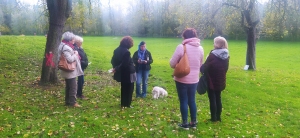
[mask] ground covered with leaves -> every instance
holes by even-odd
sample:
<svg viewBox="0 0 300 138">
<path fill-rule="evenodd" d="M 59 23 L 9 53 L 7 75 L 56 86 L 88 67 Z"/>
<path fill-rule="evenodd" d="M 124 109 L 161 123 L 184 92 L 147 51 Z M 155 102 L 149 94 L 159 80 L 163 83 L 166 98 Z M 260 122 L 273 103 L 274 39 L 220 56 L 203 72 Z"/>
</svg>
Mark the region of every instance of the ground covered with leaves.
<svg viewBox="0 0 300 138">
<path fill-rule="evenodd" d="M 92 63 L 85 72 L 85 80 L 84 93 L 89 100 L 77 100 L 83 108 L 75 108 L 64 106 L 64 82 L 62 78 L 60 84 L 46 85 L 39 85 L 45 42 L 45 38 L 41 36 L 0 36 L 0 137 L 171 137 L 251 137 L 300 137 L 300 110 L 299 86 L 300 80 L 297 52 L 299 43 L 279 42 L 259 42 L 257 48 L 257 71 L 246 71 L 242 70 L 245 59 L 245 41 L 229 41 L 229 48 L 231 56 L 227 80 L 227 86 L 222 95 L 223 104 L 222 123 L 212 123 L 206 120 L 210 117 L 209 106 L 207 95 L 196 95 L 199 122 L 197 129 L 181 130 L 176 125 L 182 121 L 179 109 L 179 103 L 174 82 L 171 77 L 172 70 L 169 66 L 168 62 L 177 45 L 180 43 L 181 39 L 159 38 L 134 38 L 136 46 L 142 40 L 146 41 L 148 50 L 152 53 L 154 60 L 149 80 L 148 96 L 143 99 L 133 97 L 132 108 L 120 109 L 120 84 L 115 82 L 107 71 L 111 67 L 110 60 L 113 51 L 119 43 L 121 37 L 84 37 L 84 48 L 89 58 Z M 151 98 L 151 91 L 153 86 L 165 87 L 169 94 L 168 97 L 155 100 Z M 204 47 L 206 56 L 212 46 L 212 40 L 206 40 L 201 42 Z M 135 51 L 137 47 L 132 47 L 131 52 Z"/>
</svg>

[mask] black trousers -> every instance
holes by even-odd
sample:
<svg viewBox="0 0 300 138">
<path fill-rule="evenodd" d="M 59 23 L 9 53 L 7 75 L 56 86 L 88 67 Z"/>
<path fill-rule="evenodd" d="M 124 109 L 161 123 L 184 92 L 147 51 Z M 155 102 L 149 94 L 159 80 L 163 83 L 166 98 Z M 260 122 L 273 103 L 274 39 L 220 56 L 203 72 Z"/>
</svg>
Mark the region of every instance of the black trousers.
<svg viewBox="0 0 300 138">
<path fill-rule="evenodd" d="M 134 83 L 127 83 L 121 82 L 121 107 L 130 107 L 132 99 L 133 92 L 134 88 Z"/>
<path fill-rule="evenodd" d="M 221 99 L 221 91 L 214 91 L 210 89 L 208 89 L 208 96 L 210 104 L 211 120 L 214 121 L 221 121 L 222 104 Z"/>
</svg>

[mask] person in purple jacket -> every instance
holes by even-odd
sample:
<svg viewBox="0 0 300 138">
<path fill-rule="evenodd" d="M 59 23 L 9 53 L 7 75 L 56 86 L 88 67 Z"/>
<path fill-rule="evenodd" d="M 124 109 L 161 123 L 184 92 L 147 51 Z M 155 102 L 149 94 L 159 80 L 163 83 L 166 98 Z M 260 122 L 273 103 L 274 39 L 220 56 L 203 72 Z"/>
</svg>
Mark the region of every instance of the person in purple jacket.
<svg viewBox="0 0 300 138">
<path fill-rule="evenodd" d="M 225 38 L 219 36 L 214 39 L 214 48 L 210 53 L 205 62 L 201 68 L 201 72 L 207 75 L 208 92 L 208 96 L 210 104 L 210 107 L 211 117 L 209 120 L 213 122 L 221 121 L 222 104 L 221 99 L 221 91 L 225 90 L 226 84 L 226 75 L 229 65 L 229 57 L 228 44 Z"/>
<path fill-rule="evenodd" d="M 197 38 L 197 33 L 195 29 L 191 28 L 188 28 L 183 31 L 182 35 L 183 39 L 182 44 L 179 44 L 176 49 L 170 61 L 170 64 L 171 68 L 175 68 L 176 65 L 183 56 L 184 52 L 184 48 L 183 45 L 185 45 L 189 63 L 190 65 L 190 73 L 187 75 L 183 77 L 179 78 L 175 76 L 174 77 L 175 82 L 178 95 L 180 103 L 180 110 L 182 119 L 182 123 L 178 125 L 179 127 L 184 129 L 187 130 L 190 128 L 196 128 L 197 122 L 197 109 L 195 101 L 195 98 L 196 90 L 199 79 L 200 68 L 202 64 L 204 52 L 202 46 L 200 46 L 200 39 Z M 188 107 L 190 111 L 191 122 L 189 124 L 188 119 Z"/>
</svg>

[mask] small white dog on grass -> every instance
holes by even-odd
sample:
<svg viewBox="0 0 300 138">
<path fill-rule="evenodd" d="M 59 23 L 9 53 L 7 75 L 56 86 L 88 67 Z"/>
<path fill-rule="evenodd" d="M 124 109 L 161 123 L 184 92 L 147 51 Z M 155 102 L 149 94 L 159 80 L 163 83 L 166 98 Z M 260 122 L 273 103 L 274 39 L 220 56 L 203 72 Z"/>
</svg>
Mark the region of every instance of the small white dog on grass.
<svg viewBox="0 0 300 138">
<path fill-rule="evenodd" d="M 163 98 L 161 97 L 166 97 L 168 94 L 166 90 L 160 87 L 156 86 L 155 86 L 152 91 L 152 95 L 154 99 L 158 99 L 159 97 Z"/>
</svg>

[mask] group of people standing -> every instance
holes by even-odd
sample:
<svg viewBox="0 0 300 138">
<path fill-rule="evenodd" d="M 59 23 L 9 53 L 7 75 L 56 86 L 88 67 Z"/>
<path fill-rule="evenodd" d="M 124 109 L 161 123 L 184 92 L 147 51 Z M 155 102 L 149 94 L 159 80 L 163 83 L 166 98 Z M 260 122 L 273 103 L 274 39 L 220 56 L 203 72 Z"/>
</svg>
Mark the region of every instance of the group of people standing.
<svg viewBox="0 0 300 138">
<path fill-rule="evenodd" d="M 190 73 L 183 77 L 179 78 L 174 76 L 175 83 L 180 103 L 180 109 L 182 121 L 178 126 L 186 130 L 190 128 L 196 128 L 198 122 L 197 119 L 197 109 L 195 99 L 196 91 L 199 79 L 200 72 L 206 75 L 208 88 L 207 89 L 208 96 L 210 105 L 210 112 L 211 118 L 207 120 L 212 122 L 216 122 L 221 121 L 222 104 L 221 99 L 221 91 L 225 90 L 226 84 L 226 74 L 228 69 L 229 63 L 229 57 L 228 44 L 225 38 L 219 36 L 214 39 L 214 49 L 211 51 L 206 59 L 205 63 L 203 63 L 204 57 L 204 52 L 203 48 L 200 44 L 200 39 L 197 38 L 197 33 L 195 29 L 191 28 L 186 28 L 182 34 L 183 39 L 182 44 L 178 45 L 170 61 L 170 65 L 173 69 L 182 57 L 183 57 L 184 51 L 183 45 L 185 45 L 189 63 L 190 65 Z M 188 123 L 188 110 L 190 110 L 190 116 L 191 120 Z"/>
<path fill-rule="evenodd" d="M 178 126 L 183 129 L 196 128 L 198 122 L 197 119 L 197 109 L 195 99 L 196 91 L 199 80 L 200 73 L 207 75 L 208 90 L 207 91 L 210 104 L 210 112 L 211 117 L 208 121 L 216 122 L 221 121 L 222 104 L 221 99 L 221 92 L 226 88 L 226 75 L 229 64 L 229 54 L 227 40 L 223 37 L 216 37 L 214 40 L 214 49 L 209 54 L 204 64 L 204 52 L 203 48 L 200 44 L 200 39 L 198 38 L 196 30 L 192 28 L 188 28 L 183 31 L 182 35 L 183 39 L 182 43 L 178 45 L 170 60 L 170 67 L 174 68 L 184 54 L 184 44 L 186 47 L 186 51 L 190 67 L 190 73 L 183 77 L 178 77 L 174 76 L 175 83 L 180 104 L 180 109 L 182 121 Z M 129 50 L 133 45 L 133 40 L 129 35 L 122 38 L 119 46 L 114 51 L 111 63 L 113 67 L 114 79 L 119 82 L 121 82 L 121 108 L 128 107 L 132 108 L 131 104 L 133 91 L 134 91 L 134 83 L 136 80 L 136 97 L 145 97 L 147 93 L 147 84 L 149 72 L 151 68 L 150 64 L 154 62 L 150 52 L 146 48 L 146 44 L 143 40 L 138 46 L 138 50 L 134 54 L 132 58 Z M 190 123 L 188 120 L 188 110 L 190 110 Z"/>
<path fill-rule="evenodd" d="M 57 54 L 58 54 L 57 59 L 60 59 L 60 56 L 63 54 L 69 63 L 76 62 L 76 66 L 75 70 L 70 72 L 68 71 L 60 70 L 61 74 L 61 75 L 65 80 L 65 85 L 66 83 L 65 90 L 65 105 L 75 107 L 82 107 L 76 102 L 77 98 L 83 99 L 87 99 L 82 93 L 84 81 L 84 71 L 87 67 L 89 62 L 87 56 L 82 47 L 83 39 L 83 38 L 70 32 L 65 32 L 62 36 L 62 41 L 59 46 Z M 78 78 L 76 82 L 76 80 L 77 76 Z"/>
<path fill-rule="evenodd" d="M 190 65 L 190 73 L 183 77 L 178 77 L 174 76 L 175 83 L 180 104 L 180 109 L 182 122 L 178 126 L 184 129 L 196 128 L 198 122 L 197 119 L 197 110 L 195 98 L 200 73 L 206 74 L 207 78 L 208 90 L 207 90 L 210 106 L 210 113 L 211 117 L 208 121 L 216 122 L 221 121 L 222 104 L 221 99 L 221 92 L 226 88 L 226 75 L 229 64 L 229 54 L 227 40 L 223 37 L 216 37 L 214 40 L 214 49 L 210 51 L 210 52 L 204 64 L 204 51 L 201 45 L 195 29 L 192 28 L 188 28 L 183 31 L 182 35 L 183 39 L 182 43 L 178 45 L 170 60 L 170 67 L 174 69 L 176 65 L 183 56 L 184 52 L 184 45 L 185 45 L 189 63 Z M 121 108 L 133 108 L 131 105 L 132 97 L 134 89 L 134 84 L 136 81 L 136 98 L 145 98 L 147 95 L 147 86 L 149 73 L 151 69 L 151 65 L 153 61 L 150 51 L 146 49 L 146 43 L 143 41 L 138 44 L 138 49 L 132 56 L 129 50 L 133 45 L 133 40 L 131 36 L 126 36 L 121 39 L 119 46 L 114 50 L 111 62 L 113 69 L 113 79 L 121 83 Z M 79 107 L 81 106 L 76 102 L 76 98 L 86 98 L 82 95 L 82 91 L 84 80 L 84 70 L 88 65 L 88 60 L 86 55 L 82 48 L 83 39 L 69 32 L 65 32 L 62 37 L 62 41 L 58 49 L 58 60 L 62 52 L 69 62 L 77 62 L 77 68 L 72 72 L 61 71 L 61 76 L 65 78 L 66 87 L 65 104 L 70 106 Z M 190 112 L 190 123 L 188 120 L 188 109 Z M 78 77 L 78 81 L 76 85 L 76 77 Z"/>
</svg>

